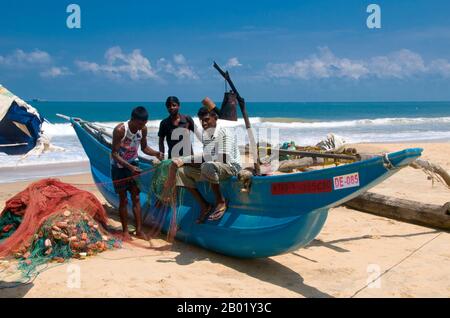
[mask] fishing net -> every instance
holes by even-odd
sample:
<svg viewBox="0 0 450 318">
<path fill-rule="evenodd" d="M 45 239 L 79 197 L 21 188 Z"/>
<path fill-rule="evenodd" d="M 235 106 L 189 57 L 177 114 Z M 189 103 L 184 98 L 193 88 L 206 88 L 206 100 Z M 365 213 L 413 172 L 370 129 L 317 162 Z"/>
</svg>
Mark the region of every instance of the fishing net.
<svg viewBox="0 0 450 318">
<path fill-rule="evenodd" d="M 119 248 L 121 245 L 120 241 L 113 237 L 108 235 L 108 232 L 88 214 L 82 211 L 72 209 L 63 211 L 49 217 L 34 236 L 30 248 L 23 255 L 20 251 L 15 256 L 20 259 L 18 268 L 23 271 L 26 275 L 31 274 L 38 266 L 50 261 L 63 262 L 71 258 L 76 258 L 81 259 L 87 256 L 91 256 L 109 249 L 115 248 Z"/>
<path fill-rule="evenodd" d="M 163 202 L 175 198 L 176 194 L 175 187 L 169 189 L 165 189 L 165 183 L 168 179 L 169 171 L 172 161 L 170 160 L 163 160 L 155 167 L 152 178 L 150 190 L 151 193 L 154 194 L 157 199 Z"/>
<path fill-rule="evenodd" d="M 0 219 L 0 243 L 1 245 L 2 241 L 11 236 L 16 230 L 19 227 L 22 220 L 22 216 L 21 215 L 17 215 L 13 213 L 8 210 L 4 212 Z"/>
<path fill-rule="evenodd" d="M 151 201 L 150 195 L 152 195 L 156 198 L 155 207 L 151 214 L 152 218 L 152 222 L 151 230 L 149 234 L 150 237 L 154 237 L 158 236 L 163 228 L 168 217 L 170 218 L 169 225 L 167 232 L 167 238 L 171 243 L 175 237 L 177 229 L 177 207 L 183 203 L 181 201 L 182 195 L 181 191 L 177 196 L 177 189 L 175 186 L 168 188 L 164 187 L 168 178 L 170 167 L 173 161 L 169 160 L 163 160 L 157 165 L 155 167 L 152 178 L 150 188 L 148 202 Z"/>
<path fill-rule="evenodd" d="M 101 204 L 93 194 L 82 190 L 54 179 L 44 179 L 33 184 L 7 201 L 4 209 L 0 215 L 0 257 L 15 256 L 19 261 L 18 268 L 22 270 L 26 276 L 35 271 L 39 265 L 52 261 L 63 262 L 73 257 L 80 258 L 101 252 L 109 248 L 120 247 L 121 241 L 109 235 L 105 228 L 107 220 L 106 212 Z"/>
</svg>

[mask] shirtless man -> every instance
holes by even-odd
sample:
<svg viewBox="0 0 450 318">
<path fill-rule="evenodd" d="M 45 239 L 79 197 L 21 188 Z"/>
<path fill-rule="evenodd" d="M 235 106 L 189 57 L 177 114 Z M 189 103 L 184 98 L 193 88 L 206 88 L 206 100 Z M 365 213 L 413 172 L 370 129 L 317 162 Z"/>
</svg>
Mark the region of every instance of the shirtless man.
<svg viewBox="0 0 450 318">
<path fill-rule="evenodd" d="M 131 119 L 123 123 L 118 124 L 115 128 L 113 134 L 111 161 L 111 175 L 116 193 L 118 194 L 120 199 L 119 212 L 123 230 L 124 240 L 130 240 L 128 229 L 127 192 L 130 192 L 134 214 L 136 222 L 136 236 L 140 238 L 147 239 L 142 231 L 142 221 L 140 200 L 139 195 L 140 191 L 136 181 L 141 171 L 139 167 L 138 156 L 139 145 L 145 154 L 156 157 L 161 161 L 164 155 L 161 152 L 154 150 L 147 145 L 147 131 L 146 124 L 148 120 L 148 111 L 143 107 L 139 106 L 134 109 L 131 114 Z"/>
</svg>

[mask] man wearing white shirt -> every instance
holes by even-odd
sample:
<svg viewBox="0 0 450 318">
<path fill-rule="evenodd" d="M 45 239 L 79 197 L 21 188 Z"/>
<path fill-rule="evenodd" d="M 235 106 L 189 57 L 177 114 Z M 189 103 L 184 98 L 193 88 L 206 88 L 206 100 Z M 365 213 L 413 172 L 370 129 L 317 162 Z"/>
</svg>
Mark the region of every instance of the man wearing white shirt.
<svg viewBox="0 0 450 318">
<path fill-rule="evenodd" d="M 220 121 L 215 107 L 207 107 L 203 106 L 198 112 L 198 116 L 204 130 L 202 135 L 203 153 L 199 155 L 172 159 L 173 163 L 170 169 L 168 180 L 166 184 L 166 188 L 173 187 L 174 183 L 179 187 L 188 189 L 200 205 L 202 209 L 196 223 L 200 223 L 204 222 L 207 216 L 213 211 L 208 220 L 219 220 L 223 215 L 227 208 L 226 202 L 220 190 L 220 181 L 236 176 L 241 169 L 240 155 L 236 137 L 229 129 L 220 125 Z M 214 193 L 216 201 L 214 207 L 206 201 L 196 187 L 197 181 L 205 181 L 209 182 Z M 212 102 L 208 98 L 203 101 L 204 105 L 210 106 Z"/>
</svg>

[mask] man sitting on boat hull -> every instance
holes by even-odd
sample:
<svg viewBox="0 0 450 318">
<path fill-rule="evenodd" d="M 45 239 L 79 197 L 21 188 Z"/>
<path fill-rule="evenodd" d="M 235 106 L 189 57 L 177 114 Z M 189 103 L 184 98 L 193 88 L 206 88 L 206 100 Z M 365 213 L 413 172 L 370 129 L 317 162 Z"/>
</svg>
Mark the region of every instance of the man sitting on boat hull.
<svg viewBox="0 0 450 318">
<path fill-rule="evenodd" d="M 147 129 L 146 124 L 148 120 L 148 111 L 143 107 L 140 106 L 133 109 L 130 120 L 126 122 L 118 124 L 115 128 L 113 134 L 111 160 L 111 175 L 116 193 L 118 193 L 120 199 L 119 210 L 123 230 L 124 240 L 130 239 L 128 231 L 127 190 L 131 195 L 133 210 L 136 222 L 136 236 L 140 238 L 146 238 L 142 231 L 142 225 L 141 210 L 139 194 L 140 191 L 135 179 L 141 171 L 138 165 L 138 153 L 139 145 L 145 154 L 163 159 L 163 154 L 147 146 Z"/>
<path fill-rule="evenodd" d="M 203 149 L 203 154 L 197 156 L 193 156 L 177 158 L 172 159 L 173 163 L 171 167 L 166 187 L 169 188 L 175 184 L 179 187 L 187 188 L 200 205 L 201 211 L 196 223 L 202 223 L 211 212 L 213 208 L 204 198 L 196 187 L 196 182 L 201 181 L 205 181 L 209 182 L 213 191 L 216 200 L 214 209 L 208 220 L 219 220 L 223 215 L 227 209 L 227 205 L 220 188 L 220 181 L 224 180 L 237 175 L 241 168 L 240 155 L 235 135 L 228 129 L 220 125 L 214 103 L 207 97 L 203 102 L 204 106 L 198 112 L 198 116 L 204 129 L 202 137 Z"/>
</svg>

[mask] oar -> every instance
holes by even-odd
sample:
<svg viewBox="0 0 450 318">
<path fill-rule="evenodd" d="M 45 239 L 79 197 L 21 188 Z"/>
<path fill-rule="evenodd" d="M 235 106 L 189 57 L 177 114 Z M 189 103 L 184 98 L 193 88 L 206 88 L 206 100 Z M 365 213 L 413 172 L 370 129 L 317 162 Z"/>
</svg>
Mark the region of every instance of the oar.
<svg viewBox="0 0 450 318">
<path fill-rule="evenodd" d="M 236 95 L 244 120 L 246 128 L 248 134 L 250 147 L 253 159 L 255 163 L 254 164 L 255 171 L 257 175 L 260 175 L 259 154 L 256 147 L 256 143 L 246 109 L 245 100 L 241 97 L 233 83 L 227 70 L 225 73 L 219 66 L 215 61 L 213 66 L 224 78 L 230 86 L 232 90 Z"/>
</svg>

